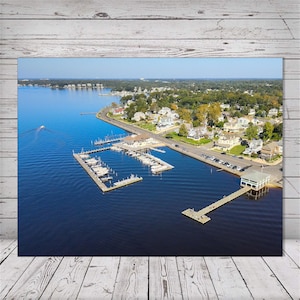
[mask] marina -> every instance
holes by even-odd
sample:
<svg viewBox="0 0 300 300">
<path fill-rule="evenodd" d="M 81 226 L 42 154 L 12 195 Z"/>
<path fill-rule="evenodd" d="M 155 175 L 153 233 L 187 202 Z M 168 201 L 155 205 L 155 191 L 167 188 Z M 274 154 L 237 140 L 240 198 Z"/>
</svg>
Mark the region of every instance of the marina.
<svg viewBox="0 0 300 300">
<path fill-rule="evenodd" d="M 108 175 L 109 173 L 109 168 L 99 165 L 99 160 L 94 158 L 90 158 L 88 154 L 85 152 L 83 153 L 73 153 L 74 157 L 81 166 L 88 174 L 91 178 L 103 192 L 108 192 L 143 180 L 143 178 L 132 174 L 127 178 L 118 181 L 109 186 L 104 183 L 110 181 L 114 178 Z"/>
<path fill-rule="evenodd" d="M 144 178 L 132 174 L 127 178 L 113 182 L 113 178 L 110 173 L 112 170 L 103 163 L 100 158 L 91 157 L 90 154 L 93 154 L 109 150 L 112 150 L 118 152 L 123 152 L 129 156 L 136 158 L 143 164 L 149 166 L 152 174 L 157 174 L 174 168 L 173 166 L 154 156 L 148 153 L 149 149 L 155 150 L 154 146 L 158 143 L 156 141 L 147 137 L 140 135 L 124 136 L 126 135 L 120 135 L 107 137 L 103 140 L 99 139 L 93 143 L 98 146 L 106 144 L 112 144 L 111 146 L 98 148 L 93 150 L 83 151 L 77 154 L 73 152 L 73 156 L 103 192 L 107 192 L 125 186 L 141 181 Z M 165 153 L 165 150 L 157 149 L 158 152 Z M 110 186 L 105 185 L 106 181 L 110 183 Z M 134 150 L 137 146 L 139 150 Z"/>
</svg>

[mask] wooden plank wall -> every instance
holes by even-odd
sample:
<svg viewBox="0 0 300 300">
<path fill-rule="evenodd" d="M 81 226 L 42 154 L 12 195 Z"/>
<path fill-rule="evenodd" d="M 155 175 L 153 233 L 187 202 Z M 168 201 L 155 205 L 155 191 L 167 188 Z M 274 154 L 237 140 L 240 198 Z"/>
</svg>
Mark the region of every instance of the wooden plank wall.
<svg viewBox="0 0 300 300">
<path fill-rule="evenodd" d="M 21 57 L 280 57 L 284 58 L 284 199 L 284 238 L 299 238 L 300 218 L 299 189 L 300 167 L 300 125 L 299 118 L 300 106 L 299 102 L 300 94 L 300 9 L 298 0 L 256 0 L 250 1 L 226 0 L 183 0 L 165 1 L 129 0 L 125 1 L 115 0 L 106 1 L 48 0 L 12 0 L 1 2 L 0 90 L 0 210 L 0 238 L 17 238 L 17 232 L 17 59 Z"/>
</svg>

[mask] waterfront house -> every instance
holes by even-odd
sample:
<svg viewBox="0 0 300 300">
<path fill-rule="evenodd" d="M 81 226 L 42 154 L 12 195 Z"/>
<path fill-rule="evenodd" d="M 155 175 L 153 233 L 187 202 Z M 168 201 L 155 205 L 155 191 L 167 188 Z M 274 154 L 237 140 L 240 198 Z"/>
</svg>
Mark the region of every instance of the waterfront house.
<svg viewBox="0 0 300 300">
<path fill-rule="evenodd" d="M 277 142 L 272 142 L 263 146 L 261 150 L 260 158 L 267 160 L 271 160 L 273 158 L 278 155 L 282 155 L 282 144 Z"/>
<path fill-rule="evenodd" d="M 190 128 L 188 131 L 188 135 L 187 137 L 195 140 L 199 140 L 199 139 L 203 138 L 209 134 L 209 133 L 206 126 L 200 126 L 202 127 Z"/>
<path fill-rule="evenodd" d="M 142 121 L 140 120 L 145 120 L 146 118 L 145 113 L 141 112 L 137 112 L 133 115 L 135 116 L 131 119 L 137 122 Z"/>
<path fill-rule="evenodd" d="M 243 154 L 248 155 L 250 155 L 254 153 L 256 154 L 260 151 L 261 151 L 263 146 L 263 142 L 262 139 L 257 139 L 259 140 L 254 139 L 249 143 L 249 147 L 245 149 L 245 152 L 244 150 Z"/>
<path fill-rule="evenodd" d="M 124 113 L 124 108 L 122 107 L 115 107 L 117 108 L 112 108 L 111 113 L 114 115 L 123 115 Z"/>
<path fill-rule="evenodd" d="M 215 146 L 223 151 L 225 151 L 229 150 L 235 146 L 240 145 L 240 137 L 237 136 L 233 134 L 228 133 L 224 133 L 220 135 L 218 140 L 215 144 Z"/>
<path fill-rule="evenodd" d="M 166 116 L 161 116 L 157 124 L 158 128 L 158 129 L 163 128 L 174 125 L 174 121 L 172 117 L 170 116 L 164 115 Z"/>
<path fill-rule="evenodd" d="M 241 187 L 248 186 L 252 188 L 253 190 L 258 191 L 264 188 L 270 181 L 270 175 L 265 173 L 253 170 L 248 170 L 250 171 L 246 171 L 241 177 L 240 181 L 240 185 Z"/>
</svg>

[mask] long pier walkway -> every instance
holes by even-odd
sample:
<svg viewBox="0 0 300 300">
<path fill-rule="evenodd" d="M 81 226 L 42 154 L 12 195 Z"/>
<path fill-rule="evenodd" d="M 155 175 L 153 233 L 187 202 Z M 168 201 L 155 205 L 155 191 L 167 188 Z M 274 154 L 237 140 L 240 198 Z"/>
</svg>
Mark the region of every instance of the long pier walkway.
<svg viewBox="0 0 300 300">
<path fill-rule="evenodd" d="M 247 186 L 246 186 L 236 191 L 229 195 L 217 201 L 198 211 L 194 211 L 196 210 L 190 208 L 183 211 L 182 210 L 182 214 L 199 222 L 203 224 L 204 224 L 211 220 L 206 214 L 207 214 L 225 204 L 235 199 L 251 190 L 251 187 Z"/>
</svg>

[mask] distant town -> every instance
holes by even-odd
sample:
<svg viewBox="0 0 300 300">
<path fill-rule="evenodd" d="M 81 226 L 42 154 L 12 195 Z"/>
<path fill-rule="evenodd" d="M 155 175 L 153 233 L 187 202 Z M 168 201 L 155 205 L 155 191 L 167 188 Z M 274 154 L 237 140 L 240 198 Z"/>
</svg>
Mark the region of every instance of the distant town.
<svg viewBox="0 0 300 300">
<path fill-rule="evenodd" d="M 42 86 L 57 89 L 99 89 L 99 96 L 108 94 L 102 93 L 103 88 L 111 89 L 110 95 L 115 95 L 120 97 L 119 103 L 113 102 L 108 113 L 109 117 L 139 127 L 148 131 L 178 142 L 182 142 L 196 146 L 205 145 L 211 149 L 221 153 L 259 160 L 266 163 L 274 163 L 281 160 L 283 153 L 283 146 L 282 141 L 283 129 L 282 80 L 277 79 L 263 80 L 256 79 L 242 80 L 149 80 L 142 79 L 134 80 L 67 80 L 53 79 L 33 80 L 21 79 L 18 86 Z"/>
</svg>

